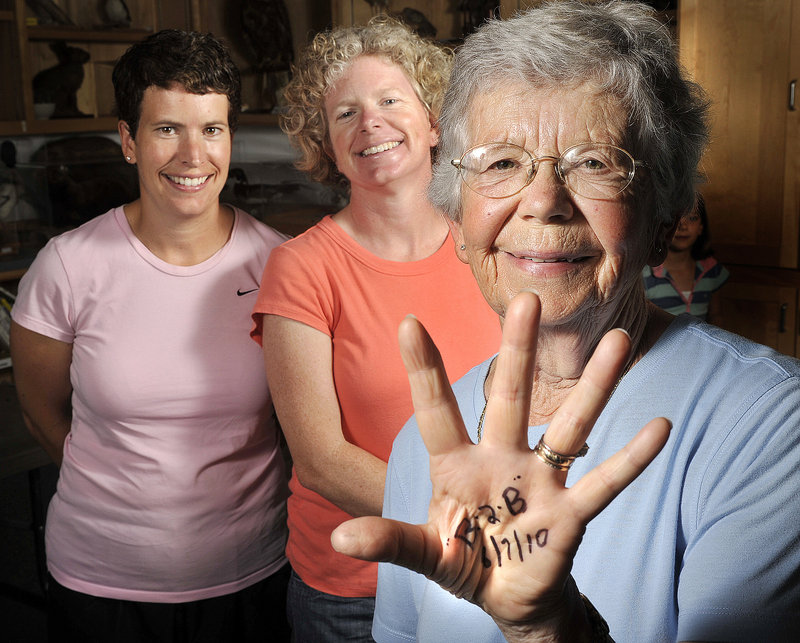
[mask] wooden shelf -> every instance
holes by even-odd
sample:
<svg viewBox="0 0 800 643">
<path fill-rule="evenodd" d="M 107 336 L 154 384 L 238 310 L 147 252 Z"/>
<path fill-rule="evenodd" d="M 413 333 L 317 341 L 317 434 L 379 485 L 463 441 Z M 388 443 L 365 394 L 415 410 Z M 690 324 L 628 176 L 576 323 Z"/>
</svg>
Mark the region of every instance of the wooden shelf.
<svg viewBox="0 0 800 643">
<path fill-rule="evenodd" d="M 158 30 L 166 28 L 193 29 L 212 31 L 219 29 L 231 6 L 224 0 L 194 0 L 178 3 L 162 3 L 157 0 L 128 0 L 133 28 L 104 28 L 99 25 L 100 16 L 94 3 L 71 1 L 57 3 L 67 11 L 74 25 L 25 24 L 31 13 L 25 0 L 0 0 L 0 58 L 10 65 L 4 82 L 0 82 L 0 136 L 73 134 L 79 132 L 116 131 L 117 121 L 111 114 L 113 107 L 113 90 L 111 79 L 113 64 L 129 45 L 141 41 Z M 32 80 L 39 72 L 54 68 L 58 62 L 49 45 L 58 41 L 64 41 L 88 52 L 89 60 L 84 66 L 84 80 L 78 92 L 78 110 L 90 116 L 76 119 L 35 119 Z M 278 117 L 272 114 L 242 114 L 240 122 L 247 125 L 277 127 Z M 257 106 L 264 102 L 257 99 L 259 88 L 256 82 L 243 74 L 242 94 L 245 104 Z M 201 16 L 213 17 L 206 29 L 200 29 Z M 242 70 L 246 65 L 246 61 L 237 61 Z M 227 39 L 232 40 L 239 34 L 229 34 Z"/>
<path fill-rule="evenodd" d="M 116 131 L 117 127 L 118 119 L 112 116 L 103 116 L 99 117 L 93 117 L 69 119 L 31 120 L 26 123 L 27 128 L 25 133 L 32 134 L 63 134 L 81 132 Z"/>
<path fill-rule="evenodd" d="M 0 136 L 16 136 L 26 134 L 26 122 L 19 120 L 10 120 L 8 121 L 0 121 Z"/>
<path fill-rule="evenodd" d="M 27 38 L 32 41 L 50 41 L 61 40 L 75 42 L 124 43 L 132 43 L 143 39 L 152 34 L 152 31 L 143 29 L 108 29 L 102 30 L 86 29 L 64 26 L 55 27 L 45 26 L 28 26 L 27 31 Z"/>
</svg>

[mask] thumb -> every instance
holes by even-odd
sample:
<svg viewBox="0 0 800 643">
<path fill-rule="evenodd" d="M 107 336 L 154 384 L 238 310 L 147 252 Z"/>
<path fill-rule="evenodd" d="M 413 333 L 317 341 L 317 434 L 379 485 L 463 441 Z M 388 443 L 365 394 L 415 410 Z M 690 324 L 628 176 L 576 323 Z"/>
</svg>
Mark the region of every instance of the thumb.
<svg viewBox="0 0 800 643">
<path fill-rule="evenodd" d="M 441 545 L 438 538 L 429 539 L 426 527 L 373 516 L 354 518 L 339 525 L 331 534 L 331 544 L 337 552 L 359 559 L 375 562 L 388 562 L 397 564 L 423 574 L 431 573 L 441 555 Z"/>
</svg>

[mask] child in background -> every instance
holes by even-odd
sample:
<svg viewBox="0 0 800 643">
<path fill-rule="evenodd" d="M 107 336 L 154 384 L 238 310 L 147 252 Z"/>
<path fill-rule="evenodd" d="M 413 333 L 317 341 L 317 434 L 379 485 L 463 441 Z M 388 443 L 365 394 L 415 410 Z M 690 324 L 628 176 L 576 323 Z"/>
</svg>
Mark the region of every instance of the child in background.
<svg viewBox="0 0 800 643">
<path fill-rule="evenodd" d="M 729 271 L 711 256 L 710 236 L 705 204 L 702 195 L 698 194 L 696 208 L 681 218 L 668 250 L 667 257 L 662 265 L 655 267 L 646 266 L 643 271 L 644 284 L 647 298 L 661 308 L 675 315 L 685 312 L 711 322 L 709 313 L 712 294 L 721 288 L 729 278 Z"/>
</svg>

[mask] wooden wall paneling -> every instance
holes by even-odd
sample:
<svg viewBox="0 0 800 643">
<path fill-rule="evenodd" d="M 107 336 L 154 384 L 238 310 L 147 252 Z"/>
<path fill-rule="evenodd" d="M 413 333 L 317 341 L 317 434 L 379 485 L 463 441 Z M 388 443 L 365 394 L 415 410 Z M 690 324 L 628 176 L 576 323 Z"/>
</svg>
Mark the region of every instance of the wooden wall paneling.
<svg viewBox="0 0 800 643">
<path fill-rule="evenodd" d="M 798 248 L 800 248 L 800 0 L 794 0 L 791 9 L 792 13 L 791 44 L 788 73 L 785 78 L 786 106 L 786 145 L 784 182 L 783 223 L 782 237 L 785 241 L 782 248 L 781 265 L 790 266 L 798 266 Z M 789 98 L 789 86 L 794 82 L 794 105 L 792 110 L 788 104 Z"/>
<path fill-rule="evenodd" d="M 792 0 L 754 0 L 732 3 L 721 0 L 682 0 L 679 6 L 680 49 L 682 61 L 712 98 L 712 141 L 701 167 L 709 181 L 701 188 L 707 199 L 711 229 L 719 258 L 724 261 L 769 266 L 796 267 L 796 239 L 782 239 L 784 224 L 782 218 L 786 144 L 786 78 L 789 56 Z"/>
</svg>

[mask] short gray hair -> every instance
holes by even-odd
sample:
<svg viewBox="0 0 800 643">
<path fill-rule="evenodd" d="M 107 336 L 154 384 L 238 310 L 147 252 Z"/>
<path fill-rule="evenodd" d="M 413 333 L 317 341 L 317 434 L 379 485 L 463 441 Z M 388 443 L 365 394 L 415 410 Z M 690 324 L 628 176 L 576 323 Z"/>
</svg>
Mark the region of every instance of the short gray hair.
<svg viewBox="0 0 800 643">
<path fill-rule="evenodd" d="M 580 0 L 553 0 L 506 20 L 491 20 L 473 33 L 457 51 L 454 66 L 441 114 L 439 152 L 429 193 L 431 200 L 455 221 L 461 220 L 461 181 L 449 161 L 465 153 L 471 101 L 477 95 L 523 80 L 538 88 L 576 87 L 588 81 L 611 97 L 627 112 L 628 126 L 625 143 L 636 158 L 645 161 L 649 169 L 653 223 L 668 223 L 694 206 L 698 165 L 708 139 L 708 102 L 701 88 L 687 79 L 678 62 L 676 48 L 668 29 L 645 4 L 628 0 L 587 3 Z"/>
</svg>

